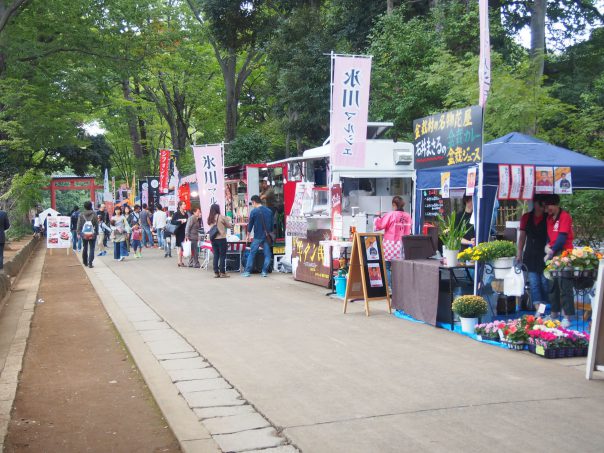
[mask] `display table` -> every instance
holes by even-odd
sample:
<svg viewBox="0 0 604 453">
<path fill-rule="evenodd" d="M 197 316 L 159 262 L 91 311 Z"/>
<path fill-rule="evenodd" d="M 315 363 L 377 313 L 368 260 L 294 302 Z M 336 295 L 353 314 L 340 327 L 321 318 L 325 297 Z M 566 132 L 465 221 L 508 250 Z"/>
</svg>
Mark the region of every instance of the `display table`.
<svg viewBox="0 0 604 453">
<path fill-rule="evenodd" d="M 454 289 L 459 286 L 471 287 L 473 281 L 469 266 L 444 267 L 438 260 L 424 259 L 426 260 L 393 260 L 391 269 L 392 275 L 392 291 L 393 307 L 402 311 L 416 319 L 436 327 L 437 322 L 450 323 L 452 331 L 454 326 L 453 312 L 451 308 L 453 299 Z"/>
</svg>

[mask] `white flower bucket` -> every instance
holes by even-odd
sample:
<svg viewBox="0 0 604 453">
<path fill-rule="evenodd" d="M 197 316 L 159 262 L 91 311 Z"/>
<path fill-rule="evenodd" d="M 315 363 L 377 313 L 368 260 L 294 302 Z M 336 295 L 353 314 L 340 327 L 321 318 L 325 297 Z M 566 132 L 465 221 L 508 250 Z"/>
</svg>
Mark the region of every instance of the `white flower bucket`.
<svg viewBox="0 0 604 453">
<path fill-rule="evenodd" d="M 461 328 L 462 332 L 470 334 L 474 334 L 475 332 L 475 326 L 477 325 L 478 319 L 479 318 L 466 318 L 460 317 L 461 324 Z"/>
<path fill-rule="evenodd" d="M 503 258 L 499 258 L 492 261 L 491 263 L 494 270 L 494 274 L 495 278 L 500 279 L 504 279 L 510 270 L 513 266 L 514 262 L 514 257 L 505 257 Z"/>
<path fill-rule="evenodd" d="M 446 267 L 452 267 L 457 266 L 459 262 L 458 261 L 457 256 L 459 252 L 459 250 L 450 250 L 446 248 L 443 248 L 443 254 L 445 259 L 446 265 L 445 263 Z"/>
</svg>

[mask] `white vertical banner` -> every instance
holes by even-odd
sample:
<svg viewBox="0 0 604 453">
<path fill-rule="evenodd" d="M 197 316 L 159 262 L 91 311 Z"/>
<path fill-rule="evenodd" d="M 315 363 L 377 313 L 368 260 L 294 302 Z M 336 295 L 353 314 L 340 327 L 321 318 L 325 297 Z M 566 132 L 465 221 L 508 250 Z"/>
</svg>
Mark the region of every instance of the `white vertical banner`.
<svg viewBox="0 0 604 453">
<path fill-rule="evenodd" d="M 206 232 L 210 229 L 207 223 L 207 215 L 211 205 L 215 203 L 219 205 L 222 213 L 224 214 L 225 204 L 224 173 L 223 156 L 222 145 L 218 144 L 216 145 L 192 146 L 195 161 L 197 181 L 204 228 Z"/>
<path fill-rule="evenodd" d="M 362 168 L 365 164 L 365 151 L 367 135 L 368 108 L 372 60 L 370 56 L 332 55 L 332 84 L 330 129 L 331 159 L 331 166 L 354 168 Z"/>
<path fill-rule="evenodd" d="M 104 175 L 103 197 L 103 201 L 113 201 L 113 195 L 110 189 L 109 183 L 108 170 L 106 167 Z"/>
<path fill-rule="evenodd" d="M 491 84 L 491 67 L 490 44 L 489 19 L 488 0 L 479 0 L 479 12 L 480 34 L 479 86 L 479 105 L 484 108 L 486 104 Z"/>
</svg>

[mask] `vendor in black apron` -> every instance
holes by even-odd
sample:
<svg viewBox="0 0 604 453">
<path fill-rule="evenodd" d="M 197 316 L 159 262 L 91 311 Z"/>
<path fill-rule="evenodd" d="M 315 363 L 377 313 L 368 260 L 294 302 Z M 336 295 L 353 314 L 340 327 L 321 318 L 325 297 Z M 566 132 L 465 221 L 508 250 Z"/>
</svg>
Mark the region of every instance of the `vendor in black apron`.
<svg viewBox="0 0 604 453">
<path fill-rule="evenodd" d="M 544 259 L 545 255 L 545 248 L 548 242 L 547 227 L 547 214 L 545 213 L 544 196 L 536 195 L 533 201 L 533 210 L 523 215 L 520 222 L 520 232 L 518 242 L 518 253 L 517 258 L 518 262 L 522 262 L 527 267 L 530 290 L 531 300 L 535 309 L 538 310 L 539 304 L 548 304 L 549 286 L 549 282 L 545 277 L 543 272 L 545 267 Z"/>
</svg>

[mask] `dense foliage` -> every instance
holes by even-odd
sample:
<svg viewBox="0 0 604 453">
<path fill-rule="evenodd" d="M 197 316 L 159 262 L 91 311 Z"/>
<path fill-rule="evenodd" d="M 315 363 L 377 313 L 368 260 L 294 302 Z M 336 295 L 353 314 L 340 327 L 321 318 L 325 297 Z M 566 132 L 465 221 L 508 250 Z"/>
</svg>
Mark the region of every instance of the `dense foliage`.
<svg viewBox="0 0 604 453">
<path fill-rule="evenodd" d="M 13 176 L 36 170 L 45 175 L 54 172 L 97 173 L 107 166 L 118 181 L 131 181 L 133 175 L 157 174 L 158 148 L 179 149 L 179 165 L 184 173 L 193 171 L 190 144 L 226 142 L 226 156 L 230 164 L 285 157 L 322 143 L 329 134 L 329 52 L 373 54 L 370 120 L 394 121 L 393 137 L 409 141 L 413 119 L 435 112 L 476 103 L 479 38 L 477 2 L 462 0 L 431 1 L 367 0 L 0 0 L 0 193 L 5 193 Z M 516 131 L 527 132 L 566 147 L 602 158 L 604 154 L 604 28 L 595 0 L 562 0 L 555 2 L 520 2 L 502 0 L 490 2 L 493 85 L 486 110 L 485 139 Z M 106 130 L 102 138 L 94 138 L 85 132 L 92 121 Z M 519 33 L 529 27 L 530 49 L 520 45 Z M 575 202 L 591 207 L 595 199 L 581 196 Z M 595 210 L 602 212 L 601 200 L 597 197 Z"/>
</svg>

